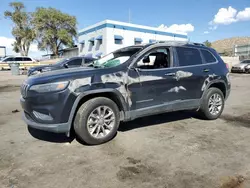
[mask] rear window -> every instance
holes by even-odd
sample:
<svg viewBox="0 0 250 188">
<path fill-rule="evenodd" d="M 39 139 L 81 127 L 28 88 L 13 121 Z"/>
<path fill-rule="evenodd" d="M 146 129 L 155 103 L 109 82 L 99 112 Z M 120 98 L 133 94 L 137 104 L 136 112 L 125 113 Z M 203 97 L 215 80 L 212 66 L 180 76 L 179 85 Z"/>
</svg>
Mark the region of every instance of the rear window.
<svg viewBox="0 0 250 188">
<path fill-rule="evenodd" d="M 32 61 L 31 58 L 25 57 L 22 59 L 25 61 Z"/>
<path fill-rule="evenodd" d="M 203 56 L 206 63 L 212 63 L 216 62 L 216 59 L 215 58 L 209 51 L 205 50 L 201 50 L 201 52 Z"/>
<path fill-rule="evenodd" d="M 2 61 L 5 62 L 14 61 L 14 58 L 10 57 L 12 58 L 8 58 Z"/>
<path fill-rule="evenodd" d="M 199 50 L 198 50 L 194 48 L 177 47 L 177 49 L 176 47 L 179 62 L 179 66 L 183 66 L 198 65 L 202 64 L 202 60 Z"/>
</svg>

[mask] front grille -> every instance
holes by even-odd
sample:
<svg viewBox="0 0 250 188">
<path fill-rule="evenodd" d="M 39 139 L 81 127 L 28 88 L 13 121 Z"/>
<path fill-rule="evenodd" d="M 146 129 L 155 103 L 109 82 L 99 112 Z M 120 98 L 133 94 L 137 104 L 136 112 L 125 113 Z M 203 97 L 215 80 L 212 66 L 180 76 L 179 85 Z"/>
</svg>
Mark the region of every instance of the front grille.
<svg viewBox="0 0 250 188">
<path fill-rule="evenodd" d="M 29 85 L 25 83 L 24 82 L 21 86 L 21 94 L 23 98 L 26 98 L 27 97 L 28 89 Z"/>
</svg>

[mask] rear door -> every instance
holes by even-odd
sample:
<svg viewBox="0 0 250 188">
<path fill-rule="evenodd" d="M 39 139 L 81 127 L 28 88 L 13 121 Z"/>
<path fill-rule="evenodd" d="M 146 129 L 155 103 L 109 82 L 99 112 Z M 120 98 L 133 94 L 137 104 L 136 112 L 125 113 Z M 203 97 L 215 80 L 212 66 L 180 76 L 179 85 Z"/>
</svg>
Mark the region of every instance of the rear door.
<svg viewBox="0 0 250 188">
<path fill-rule="evenodd" d="M 174 76 L 177 82 L 176 89 L 172 92 L 176 92 L 176 99 L 180 100 L 185 101 L 193 100 L 194 104 L 199 102 L 200 97 L 201 99 L 202 93 L 202 88 L 205 78 L 204 72 L 206 72 L 206 69 L 204 67 L 201 54 L 199 50 L 199 49 L 191 47 L 185 46 L 181 46 L 183 47 L 176 47 L 175 50 L 176 60 L 174 63 Z"/>
</svg>

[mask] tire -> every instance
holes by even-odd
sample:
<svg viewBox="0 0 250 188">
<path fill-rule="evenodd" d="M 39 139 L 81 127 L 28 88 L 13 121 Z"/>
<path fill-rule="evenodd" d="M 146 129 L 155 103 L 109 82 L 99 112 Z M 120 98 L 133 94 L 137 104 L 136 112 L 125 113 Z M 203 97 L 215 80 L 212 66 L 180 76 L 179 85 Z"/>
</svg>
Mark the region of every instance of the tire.
<svg viewBox="0 0 250 188">
<path fill-rule="evenodd" d="M 116 103 L 109 99 L 104 97 L 96 97 L 98 98 L 94 98 L 87 101 L 83 104 L 81 106 L 78 110 L 75 117 L 74 124 L 74 129 L 77 136 L 85 143 L 91 145 L 95 145 L 104 143 L 110 140 L 116 135 L 119 125 L 120 121 L 119 110 L 116 104 Z M 105 118 L 111 112 L 113 113 L 111 118 L 115 120 L 111 120 L 109 126 L 108 126 L 104 123 L 106 119 Z M 99 115 L 97 115 L 99 111 L 100 112 Z M 94 132 L 91 134 L 92 130 Z M 108 111 L 108 114 L 104 114 L 107 113 Z M 100 109 L 100 111 L 97 110 Z M 99 122 L 97 123 L 94 122 Z M 99 136 L 98 134 L 99 131 Z M 103 134 L 105 133 L 106 135 Z"/>
<path fill-rule="evenodd" d="M 213 87 L 208 89 L 203 97 L 200 108 L 199 113 L 200 111 L 201 116 L 205 119 L 210 120 L 214 120 L 220 117 L 221 113 L 223 112 L 225 100 L 224 101 L 224 96 L 221 90 Z M 209 107 L 211 107 L 211 105 L 209 105 L 209 101 L 212 97 L 216 96 L 217 94 L 220 97 L 221 101 L 221 108 L 217 107 L 216 113 L 215 112 L 215 111 L 210 112 Z M 218 103 L 219 105 L 219 102 Z M 213 112 L 215 113 L 212 113 Z"/>
</svg>

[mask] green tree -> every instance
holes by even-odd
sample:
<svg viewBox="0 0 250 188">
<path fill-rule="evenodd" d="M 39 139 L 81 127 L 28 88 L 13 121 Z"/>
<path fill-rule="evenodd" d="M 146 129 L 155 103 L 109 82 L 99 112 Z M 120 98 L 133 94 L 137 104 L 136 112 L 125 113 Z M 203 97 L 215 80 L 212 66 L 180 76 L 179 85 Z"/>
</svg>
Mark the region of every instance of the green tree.
<svg viewBox="0 0 250 188">
<path fill-rule="evenodd" d="M 35 37 L 35 33 L 32 28 L 31 21 L 31 14 L 26 12 L 24 4 L 20 2 L 12 2 L 11 4 L 10 2 L 10 7 L 14 10 L 12 11 L 5 11 L 4 13 L 5 17 L 11 20 L 14 24 L 14 26 L 12 30 L 12 35 L 14 36 L 15 40 L 14 44 L 13 45 L 13 50 L 17 53 L 19 53 L 24 56 L 27 56 L 28 54 L 31 43 L 34 41 Z"/>
<path fill-rule="evenodd" d="M 77 33 L 76 25 L 77 23 L 75 16 L 71 16 L 53 8 L 37 8 L 33 15 L 33 23 L 36 33 L 38 44 L 38 48 L 41 50 L 48 50 L 52 52 L 56 55 L 58 55 L 59 50 L 66 46 L 71 48 L 74 44 L 74 39 L 76 39 Z"/>
<path fill-rule="evenodd" d="M 211 47 L 212 43 L 211 45 L 211 41 L 210 43 L 207 39 L 205 42 L 203 42 L 204 45 L 208 47 Z"/>
</svg>

